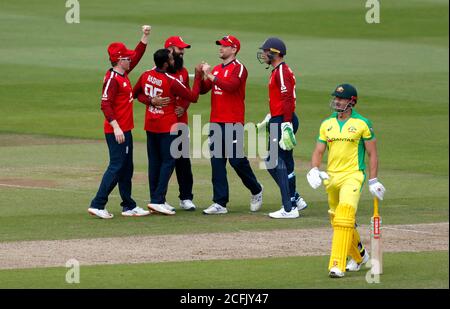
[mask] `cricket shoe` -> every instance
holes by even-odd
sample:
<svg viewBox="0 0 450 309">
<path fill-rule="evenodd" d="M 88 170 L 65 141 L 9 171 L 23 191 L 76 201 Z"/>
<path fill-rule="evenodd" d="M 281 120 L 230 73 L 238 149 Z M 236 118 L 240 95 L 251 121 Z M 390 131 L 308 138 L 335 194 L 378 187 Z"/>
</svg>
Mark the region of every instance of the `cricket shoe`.
<svg viewBox="0 0 450 309">
<path fill-rule="evenodd" d="M 277 219 L 292 219 L 297 218 L 299 217 L 299 213 L 297 208 L 292 208 L 290 212 L 286 212 L 283 206 L 280 210 L 270 213 L 269 212 L 269 217 Z"/>
<path fill-rule="evenodd" d="M 180 203 L 180 208 L 185 210 L 188 211 L 194 211 L 196 208 L 195 204 L 191 201 L 193 200 L 186 199 L 188 200 L 181 200 Z"/>
<path fill-rule="evenodd" d="M 176 211 L 175 207 L 172 206 L 166 202 L 165 201 L 164 206 L 165 208 L 170 211 L 176 212 Z"/>
<path fill-rule="evenodd" d="M 227 208 L 220 205 L 216 203 L 213 204 L 207 208 L 208 209 L 203 210 L 203 214 L 210 215 L 223 214 L 227 214 L 228 212 Z"/>
<path fill-rule="evenodd" d="M 340 270 L 340 269 L 336 267 L 332 267 L 330 270 L 329 275 L 330 278 L 343 278 L 345 275 L 345 273 Z"/>
<path fill-rule="evenodd" d="M 153 213 L 157 213 L 167 215 L 174 215 L 176 214 L 175 211 L 172 211 L 167 208 L 166 208 L 165 204 L 155 204 L 151 203 L 147 205 L 148 209 Z"/>
<path fill-rule="evenodd" d="M 346 267 L 346 271 L 352 272 L 356 272 L 360 270 L 361 266 L 365 264 L 369 261 L 370 258 L 369 255 L 366 250 L 362 260 L 361 263 L 357 263 L 354 259 L 350 259 L 347 263 Z"/>
<path fill-rule="evenodd" d="M 308 206 L 304 199 L 300 196 L 299 196 L 297 200 L 295 202 L 298 210 L 301 211 L 307 208 Z"/>
<path fill-rule="evenodd" d="M 106 209 L 88 208 L 88 213 L 94 216 L 96 216 L 103 219 L 111 219 L 115 216 L 113 214 L 109 213 Z"/>
<path fill-rule="evenodd" d="M 146 216 L 150 215 L 150 211 L 145 210 L 139 207 L 136 207 L 130 210 L 124 211 L 121 214 L 126 217 L 139 217 Z"/>
<path fill-rule="evenodd" d="M 259 211 L 261 209 L 263 201 L 263 193 L 264 189 L 262 185 L 261 186 L 261 192 L 255 195 L 252 195 L 250 203 L 250 210 L 253 212 Z"/>
</svg>

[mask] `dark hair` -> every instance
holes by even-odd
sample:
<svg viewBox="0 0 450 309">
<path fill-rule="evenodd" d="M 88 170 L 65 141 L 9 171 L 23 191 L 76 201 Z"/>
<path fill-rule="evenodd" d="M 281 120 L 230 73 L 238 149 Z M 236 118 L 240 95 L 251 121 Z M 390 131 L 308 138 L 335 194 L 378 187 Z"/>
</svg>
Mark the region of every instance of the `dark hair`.
<svg viewBox="0 0 450 309">
<path fill-rule="evenodd" d="M 165 63 L 168 63 L 169 61 L 170 50 L 166 49 L 160 49 L 156 51 L 153 56 L 155 64 L 158 69 L 162 69 Z"/>
<path fill-rule="evenodd" d="M 115 62 L 111 61 L 111 66 L 113 67 L 117 66 L 118 62 Z"/>
</svg>

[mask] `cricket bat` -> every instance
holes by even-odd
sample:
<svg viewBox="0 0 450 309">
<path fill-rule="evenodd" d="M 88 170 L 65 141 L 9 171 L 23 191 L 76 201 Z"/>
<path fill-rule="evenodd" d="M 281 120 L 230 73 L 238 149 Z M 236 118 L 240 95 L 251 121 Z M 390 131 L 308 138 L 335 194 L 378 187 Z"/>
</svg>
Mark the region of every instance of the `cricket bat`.
<svg viewBox="0 0 450 309">
<path fill-rule="evenodd" d="M 383 272 L 382 249 L 381 242 L 381 229 L 382 221 L 379 212 L 378 200 L 375 196 L 374 201 L 374 212 L 371 220 L 371 273 L 374 275 L 381 275 Z"/>
</svg>

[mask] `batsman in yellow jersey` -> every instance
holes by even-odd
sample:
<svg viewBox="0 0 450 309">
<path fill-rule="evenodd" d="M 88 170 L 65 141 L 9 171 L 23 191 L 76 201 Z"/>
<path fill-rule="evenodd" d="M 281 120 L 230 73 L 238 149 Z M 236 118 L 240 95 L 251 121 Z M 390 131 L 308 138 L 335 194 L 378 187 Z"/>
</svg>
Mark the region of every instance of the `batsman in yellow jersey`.
<svg viewBox="0 0 450 309">
<path fill-rule="evenodd" d="M 378 165 L 378 160 L 375 135 L 370 121 L 359 114 L 353 109 L 357 103 L 357 91 L 351 84 L 342 84 L 337 86 L 332 94 L 333 98 L 330 105 L 334 113 L 322 122 L 319 135 L 315 149 L 312 155 L 311 169 L 307 175 L 307 180 L 313 189 L 317 189 L 323 181 L 328 195 L 329 211 L 333 234 L 331 254 L 329 264 L 329 276 L 333 278 L 340 278 L 344 276 L 346 271 L 357 271 L 369 260 L 369 256 L 361 242 L 359 233 L 356 228 L 356 213 L 363 185 L 366 179 L 365 152 L 367 151 L 369 158 L 369 191 L 378 199 L 382 200 L 386 189 L 377 179 Z M 328 148 L 327 172 L 319 170 L 323 155 Z M 351 257 L 347 264 L 347 256 Z"/>
</svg>

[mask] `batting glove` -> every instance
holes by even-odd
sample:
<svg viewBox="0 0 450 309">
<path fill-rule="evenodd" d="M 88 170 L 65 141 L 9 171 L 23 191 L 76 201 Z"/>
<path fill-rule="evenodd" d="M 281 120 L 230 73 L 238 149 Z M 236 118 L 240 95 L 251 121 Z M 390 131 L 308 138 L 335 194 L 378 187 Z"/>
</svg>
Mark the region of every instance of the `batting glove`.
<svg viewBox="0 0 450 309">
<path fill-rule="evenodd" d="M 263 121 L 262 121 L 256 125 L 258 131 L 264 129 L 267 125 L 269 122 L 271 118 L 271 114 L 269 112 L 265 117 Z"/>
<path fill-rule="evenodd" d="M 379 182 L 377 178 L 374 178 L 369 180 L 369 190 L 372 195 L 380 200 L 383 200 L 386 190 L 384 186 Z"/>
<path fill-rule="evenodd" d="M 281 129 L 282 133 L 281 136 L 281 140 L 279 141 L 279 145 L 281 149 L 289 151 L 293 149 L 296 145 L 296 140 L 293 128 L 291 122 L 283 122 L 281 125 Z"/>
<path fill-rule="evenodd" d="M 307 174 L 307 178 L 308 182 L 313 189 L 317 189 L 322 183 L 322 180 L 325 179 L 329 179 L 329 175 L 325 172 L 324 171 L 320 171 L 317 167 L 313 167 Z"/>
</svg>

